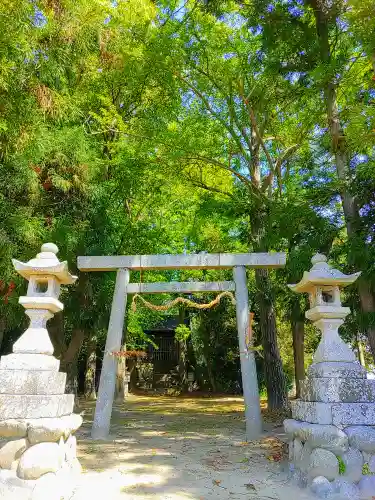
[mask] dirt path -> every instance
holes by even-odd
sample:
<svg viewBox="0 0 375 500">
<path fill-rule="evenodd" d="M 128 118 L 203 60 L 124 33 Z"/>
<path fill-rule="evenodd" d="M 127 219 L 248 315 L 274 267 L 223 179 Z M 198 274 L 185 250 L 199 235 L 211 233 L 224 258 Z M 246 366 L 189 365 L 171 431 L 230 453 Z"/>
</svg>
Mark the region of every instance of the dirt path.
<svg viewBox="0 0 375 500">
<path fill-rule="evenodd" d="M 281 450 L 279 438 L 283 438 L 282 429 L 270 424 L 266 425 L 267 432 L 261 441 L 248 444 L 244 442 L 243 406 L 241 398 L 198 398 L 184 399 L 169 397 L 148 398 L 131 396 L 126 404 L 114 407 L 110 441 L 91 441 L 90 434 L 93 405 L 86 405 L 85 424 L 77 435 L 79 442 L 79 457 L 84 470 L 81 483 L 73 498 L 79 500 L 90 498 L 110 500 L 138 500 L 142 499 L 167 500 L 245 499 L 288 500 L 295 498 L 306 500 L 310 498 L 306 492 L 288 484 L 286 475 L 277 461 Z"/>
</svg>

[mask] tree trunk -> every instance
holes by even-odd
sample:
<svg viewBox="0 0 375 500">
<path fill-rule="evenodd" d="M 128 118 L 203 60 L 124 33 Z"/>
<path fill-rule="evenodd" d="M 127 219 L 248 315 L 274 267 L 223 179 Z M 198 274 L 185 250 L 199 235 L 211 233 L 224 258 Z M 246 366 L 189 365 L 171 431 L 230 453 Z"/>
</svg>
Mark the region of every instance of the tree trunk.
<svg viewBox="0 0 375 500">
<path fill-rule="evenodd" d="M 201 334 L 202 348 L 202 357 L 204 361 L 206 367 L 207 375 L 212 391 L 216 392 L 217 388 L 215 379 L 211 363 L 211 358 L 210 353 L 211 355 L 210 342 L 209 334 L 207 331 L 206 326 L 204 326 L 204 330 L 202 330 Z"/>
<path fill-rule="evenodd" d="M 347 230 L 349 240 L 351 244 L 349 259 L 357 269 L 365 270 L 368 263 L 362 256 L 358 259 L 355 254 L 356 250 L 356 239 L 361 238 L 360 231 L 360 216 L 355 197 L 350 191 L 351 176 L 347 143 L 344 131 L 341 124 L 337 101 L 336 84 L 332 80 L 326 85 L 325 92 L 328 125 L 331 137 L 333 151 L 335 158 L 337 175 L 341 185 L 340 192 Z M 372 354 L 375 361 L 375 326 L 373 318 L 375 317 L 375 295 L 366 276 L 362 276 L 357 283 L 358 290 L 362 312 L 369 320 L 365 328 Z M 323 9 L 324 3 L 317 0 L 306 0 L 307 4 L 311 6 L 315 14 L 317 36 L 320 48 L 321 59 L 324 64 L 329 65 L 331 61 L 331 50 L 329 38 L 329 7 Z"/>
<path fill-rule="evenodd" d="M 267 269 L 256 269 L 255 273 L 258 292 L 257 294 L 260 312 L 260 325 L 264 358 L 265 379 L 267 392 L 268 404 L 269 409 L 276 409 L 287 408 L 289 405 L 287 393 L 287 385 L 277 340 L 277 334 L 275 313 L 271 293 L 271 286 Z"/>
<path fill-rule="evenodd" d="M 358 351 L 360 364 L 365 368 L 366 368 L 365 353 L 363 344 L 361 340 L 359 340 L 358 345 Z"/>
<path fill-rule="evenodd" d="M 179 380 L 180 386 L 182 391 L 187 391 L 188 387 L 187 361 L 187 340 L 179 340 L 179 355 L 178 368 Z M 184 325 L 185 321 L 186 313 L 185 308 L 181 306 L 179 309 L 179 324 Z"/>
<path fill-rule="evenodd" d="M 357 329 L 356 334 L 356 346 L 358 354 L 358 358 L 361 365 L 365 368 L 366 368 L 365 353 L 363 344 L 361 340 L 360 334 L 359 333 Z"/>
<path fill-rule="evenodd" d="M 299 398 L 300 396 L 300 385 L 301 381 L 305 378 L 304 355 L 304 345 L 305 327 L 304 316 L 300 306 L 299 300 L 298 299 L 293 302 L 291 318 L 290 320 L 293 338 L 293 347 L 294 361 L 295 375 L 296 393 L 296 397 Z"/>
<path fill-rule="evenodd" d="M 66 390 L 67 393 L 73 393 L 76 397 L 78 393 L 78 360 L 79 352 L 83 343 L 84 339 L 84 331 L 80 329 L 74 329 L 72 333 L 72 337 L 68 347 L 66 351 L 62 356 L 61 361 L 61 371 L 62 371 L 67 373 Z"/>
<path fill-rule="evenodd" d="M 126 357 L 118 357 L 117 360 L 116 381 L 115 394 L 115 401 L 118 403 L 123 403 L 125 400 L 128 393 L 128 385 L 126 379 L 127 374 L 126 367 Z M 123 345 L 121 350 L 126 352 L 126 345 Z"/>
<path fill-rule="evenodd" d="M 208 378 L 212 389 L 215 394 L 217 392 L 217 388 L 215 378 L 213 374 L 212 368 L 210 362 L 206 356 L 204 356 L 206 363 Z"/>
<path fill-rule="evenodd" d="M 331 84 L 327 91 L 327 110 L 329 127 L 331 134 L 332 142 L 335 155 L 337 174 L 342 186 L 340 194 L 345 218 L 349 242 L 351 243 L 349 259 L 353 266 L 357 269 L 366 270 L 367 259 L 364 259 L 362 254 L 359 259 L 356 255 L 356 248 L 358 245 L 358 238 L 362 239 L 360 235 L 360 217 L 357 203 L 355 198 L 350 191 L 350 186 L 351 176 L 349 166 L 349 160 L 344 132 L 340 124 L 337 100 L 336 90 Z M 364 325 L 373 357 L 375 361 L 375 326 L 371 320 L 375 313 L 375 298 L 374 293 L 366 276 L 362 276 L 358 279 L 357 286 L 362 311 L 370 320 L 368 324 Z M 361 243 L 365 249 L 364 240 Z"/>
<path fill-rule="evenodd" d="M 95 335 L 88 340 L 87 346 L 87 354 L 86 365 L 85 380 L 84 395 L 85 399 L 90 400 L 96 400 L 96 357 L 97 339 Z"/>
<path fill-rule="evenodd" d="M 184 340 L 179 342 L 179 374 L 180 384 L 182 391 L 187 391 L 188 387 L 187 361 L 187 342 L 188 341 Z"/>
<path fill-rule="evenodd" d="M 55 314 L 53 318 L 49 321 L 47 329 L 48 329 L 49 336 L 54 348 L 54 354 L 53 354 L 56 358 L 60 359 L 67 348 L 64 337 L 64 320 L 63 311 Z"/>
<path fill-rule="evenodd" d="M 126 360 L 126 365 L 127 373 L 129 377 L 129 388 L 130 392 L 134 391 L 136 388 L 137 380 L 136 373 L 135 369 L 136 369 L 137 362 L 137 358 L 130 358 Z"/>
</svg>

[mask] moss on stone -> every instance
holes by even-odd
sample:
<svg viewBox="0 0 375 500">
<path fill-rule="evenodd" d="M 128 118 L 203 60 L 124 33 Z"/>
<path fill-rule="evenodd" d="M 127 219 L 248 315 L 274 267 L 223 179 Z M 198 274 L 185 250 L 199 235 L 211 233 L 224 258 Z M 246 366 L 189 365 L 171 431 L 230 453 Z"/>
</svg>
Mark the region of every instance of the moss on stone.
<svg viewBox="0 0 375 500">
<path fill-rule="evenodd" d="M 369 475 L 374 476 L 375 474 L 375 473 L 371 472 L 369 466 L 368 462 L 364 463 L 362 470 L 362 475 L 366 476 Z"/>
<path fill-rule="evenodd" d="M 337 458 L 339 465 L 339 473 L 340 475 L 344 475 L 346 471 L 346 466 L 342 458 L 341 457 L 337 457 Z"/>
</svg>

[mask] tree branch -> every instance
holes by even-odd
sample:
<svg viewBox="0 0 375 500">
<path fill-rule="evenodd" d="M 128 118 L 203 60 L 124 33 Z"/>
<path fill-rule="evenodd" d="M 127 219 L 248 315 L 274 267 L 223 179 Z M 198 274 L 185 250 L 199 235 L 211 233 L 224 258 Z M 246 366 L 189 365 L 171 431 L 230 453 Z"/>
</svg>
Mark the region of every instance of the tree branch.
<svg viewBox="0 0 375 500">
<path fill-rule="evenodd" d="M 200 161 L 213 164 L 213 165 L 217 166 L 222 169 L 228 171 L 232 174 L 236 176 L 239 180 L 249 188 L 253 188 L 252 182 L 249 180 L 244 176 L 228 166 L 221 162 L 212 158 L 201 156 L 193 156 L 189 157 L 185 157 L 185 159 L 190 160 Z"/>
<path fill-rule="evenodd" d="M 248 108 L 250 117 L 251 123 L 253 127 L 257 138 L 264 152 L 268 162 L 270 169 L 270 173 L 273 172 L 274 174 L 274 164 L 272 159 L 269 153 L 258 128 L 255 116 L 253 109 L 249 106 L 249 104 L 245 102 Z"/>
<path fill-rule="evenodd" d="M 201 100 L 204 105 L 211 115 L 219 121 L 222 125 L 230 134 L 233 139 L 236 143 L 243 156 L 249 161 L 250 158 L 243 146 L 241 142 L 240 138 L 236 133 L 233 127 L 226 122 L 217 112 L 215 112 L 207 99 L 201 91 L 197 89 L 194 85 L 181 75 L 175 72 L 174 75 L 189 87 Z"/>
</svg>

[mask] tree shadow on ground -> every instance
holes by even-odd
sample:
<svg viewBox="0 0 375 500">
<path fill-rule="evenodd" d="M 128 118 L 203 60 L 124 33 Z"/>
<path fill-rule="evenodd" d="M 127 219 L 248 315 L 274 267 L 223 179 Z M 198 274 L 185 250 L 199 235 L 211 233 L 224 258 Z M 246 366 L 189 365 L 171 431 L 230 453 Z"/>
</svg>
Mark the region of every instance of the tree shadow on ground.
<svg viewBox="0 0 375 500">
<path fill-rule="evenodd" d="M 206 499 L 211 497 L 218 498 L 263 498 L 259 491 L 265 487 L 267 475 L 278 474 L 277 466 L 268 460 L 276 448 L 280 451 L 280 442 L 276 434 L 251 443 L 244 443 L 245 427 L 242 398 L 221 398 L 186 400 L 170 397 L 145 398 L 131 397 L 126 403 L 114 406 L 111 425 L 111 435 L 107 441 L 95 441 L 90 438 L 91 427 L 95 403 L 80 402 L 80 407 L 85 409 L 84 425 L 77 435 L 79 443 L 80 461 L 87 474 L 99 474 L 103 483 L 107 481 L 111 488 L 116 488 L 120 498 Z M 245 484 L 250 484 L 256 489 L 250 492 Z M 268 498 L 279 498 L 270 494 Z M 252 496 L 255 490 L 259 496 Z"/>
</svg>

